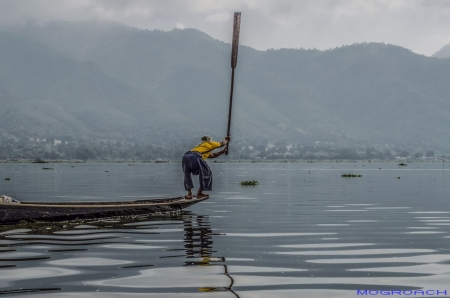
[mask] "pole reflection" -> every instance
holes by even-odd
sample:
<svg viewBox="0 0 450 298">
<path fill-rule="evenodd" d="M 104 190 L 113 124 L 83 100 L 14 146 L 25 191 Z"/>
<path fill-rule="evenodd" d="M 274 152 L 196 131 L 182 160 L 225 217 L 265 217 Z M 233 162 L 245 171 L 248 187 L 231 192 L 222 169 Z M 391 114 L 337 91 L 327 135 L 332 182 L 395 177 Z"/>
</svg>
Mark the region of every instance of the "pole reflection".
<svg viewBox="0 0 450 298">
<path fill-rule="evenodd" d="M 213 256 L 214 251 L 213 246 L 212 229 L 208 216 L 199 215 L 188 213 L 183 215 L 184 231 L 184 245 L 187 259 L 194 259 L 196 260 L 187 261 L 184 266 L 224 266 L 224 275 L 230 279 L 230 284 L 226 287 L 205 287 L 199 288 L 199 291 L 204 292 L 208 292 L 227 291 L 233 294 L 237 297 L 241 298 L 232 288 L 234 281 L 228 270 L 225 257 L 217 257 Z"/>
</svg>

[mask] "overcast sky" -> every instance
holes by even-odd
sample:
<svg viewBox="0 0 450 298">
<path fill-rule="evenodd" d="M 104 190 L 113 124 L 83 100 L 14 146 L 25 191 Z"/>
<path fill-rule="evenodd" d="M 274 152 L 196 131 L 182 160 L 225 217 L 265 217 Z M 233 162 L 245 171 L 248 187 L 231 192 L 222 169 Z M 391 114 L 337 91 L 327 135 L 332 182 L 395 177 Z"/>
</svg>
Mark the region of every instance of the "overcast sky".
<svg viewBox="0 0 450 298">
<path fill-rule="evenodd" d="M 219 40 L 231 42 L 232 16 L 234 11 L 242 11 L 241 34 L 240 43 L 261 50 L 272 48 L 310 48 L 327 49 L 360 42 L 383 42 L 403 46 L 423 55 L 431 55 L 450 42 L 450 0 L 227 0 L 0 0 L 0 23 L 23 23 L 30 20 L 42 22 L 49 20 L 68 20 L 73 21 L 95 19 L 115 21 L 139 28 L 170 30 L 174 28 L 196 28 Z"/>
</svg>

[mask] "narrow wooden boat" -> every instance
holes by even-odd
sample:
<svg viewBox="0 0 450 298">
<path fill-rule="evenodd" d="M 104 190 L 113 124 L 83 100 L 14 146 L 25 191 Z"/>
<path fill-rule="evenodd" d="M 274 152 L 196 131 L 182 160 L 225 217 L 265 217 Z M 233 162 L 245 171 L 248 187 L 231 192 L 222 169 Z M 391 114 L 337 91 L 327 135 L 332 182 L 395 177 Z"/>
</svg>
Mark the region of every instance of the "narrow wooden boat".
<svg viewBox="0 0 450 298">
<path fill-rule="evenodd" d="M 12 203 L 8 204 L 0 203 L 0 223 L 16 222 L 24 220 L 27 221 L 57 221 L 79 219 L 86 219 L 121 216 L 130 216 L 142 214 L 161 213 L 176 212 L 209 198 L 209 196 L 187 200 L 183 197 L 156 199 L 152 199 L 129 201 L 87 202 L 61 202 L 57 203 L 51 202 L 28 202 Z"/>
</svg>

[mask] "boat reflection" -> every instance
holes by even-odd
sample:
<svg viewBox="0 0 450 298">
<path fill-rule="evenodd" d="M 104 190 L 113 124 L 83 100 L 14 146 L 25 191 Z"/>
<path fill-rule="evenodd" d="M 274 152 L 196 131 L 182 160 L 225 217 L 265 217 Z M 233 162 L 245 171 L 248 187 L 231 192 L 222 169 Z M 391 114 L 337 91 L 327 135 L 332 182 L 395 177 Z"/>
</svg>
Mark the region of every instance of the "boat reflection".
<svg viewBox="0 0 450 298">
<path fill-rule="evenodd" d="M 68 293 L 63 286 L 66 275 L 70 275 L 76 288 L 82 284 L 85 290 L 94 292 L 99 289 L 113 294 L 117 290 L 127 288 L 135 292 L 156 294 L 165 293 L 169 295 L 178 292 L 214 292 L 220 297 L 229 294 L 239 297 L 232 289 L 234 282 L 223 256 L 214 256 L 213 241 L 214 236 L 209 216 L 184 212 L 171 216 L 142 216 L 130 218 L 113 218 L 98 220 L 60 222 L 56 223 L 44 222 L 25 223 L 0 227 L 0 264 L 2 269 L 8 268 L 10 277 L 2 276 L 0 280 L 5 289 L 2 293 L 12 293 L 28 291 L 55 291 Z M 50 287 L 43 287 L 38 283 L 39 279 L 48 277 Z M 99 278 L 99 276 L 109 276 L 109 278 Z M 27 278 L 18 278 L 19 274 Z M 172 280 L 177 280 L 175 285 Z"/>
</svg>

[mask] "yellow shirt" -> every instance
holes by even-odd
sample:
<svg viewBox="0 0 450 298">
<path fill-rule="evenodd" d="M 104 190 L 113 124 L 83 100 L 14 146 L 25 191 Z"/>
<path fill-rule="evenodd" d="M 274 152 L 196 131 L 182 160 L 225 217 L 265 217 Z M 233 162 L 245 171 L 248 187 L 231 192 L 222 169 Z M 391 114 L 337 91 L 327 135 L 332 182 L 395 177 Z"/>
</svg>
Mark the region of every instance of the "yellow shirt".
<svg viewBox="0 0 450 298">
<path fill-rule="evenodd" d="M 202 154 L 202 159 L 205 160 L 206 160 L 214 149 L 218 148 L 222 147 L 221 146 L 220 142 L 206 141 L 207 142 L 203 142 L 191 150 L 191 151 L 200 152 L 198 153 Z"/>
</svg>

